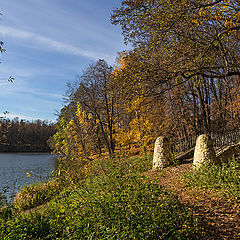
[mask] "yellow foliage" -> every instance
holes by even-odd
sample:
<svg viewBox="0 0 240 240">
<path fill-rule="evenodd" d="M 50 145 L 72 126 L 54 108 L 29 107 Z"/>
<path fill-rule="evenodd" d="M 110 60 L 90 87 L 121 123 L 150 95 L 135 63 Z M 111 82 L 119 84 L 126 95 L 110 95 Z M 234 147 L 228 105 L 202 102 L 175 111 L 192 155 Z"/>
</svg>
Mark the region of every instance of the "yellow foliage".
<svg viewBox="0 0 240 240">
<path fill-rule="evenodd" d="M 118 75 L 118 71 L 119 72 L 126 67 L 126 62 L 124 58 L 126 56 L 126 52 L 122 52 L 121 51 L 120 56 L 117 62 L 119 66 L 117 68 L 115 65 L 115 68 L 112 73 L 113 76 L 117 76 Z"/>
<path fill-rule="evenodd" d="M 145 149 L 147 145 L 151 142 L 153 138 L 152 134 L 153 126 L 152 116 L 147 112 L 144 112 L 143 109 L 144 109 L 141 105 L 143 101 L 143 99 L 139 97 L 135 97 L 129 104 L 125 104 L 124 106 L 125 114 L 130 114 L 132 117 L 131 121 L 129 122 L 127 128 L 124 124 L 121 128 L 121 124 L 115 127 L 117 129 L 115 138 L 117 143 L 122 146 L 132 145 L 132 146 Z"/>
</svg>

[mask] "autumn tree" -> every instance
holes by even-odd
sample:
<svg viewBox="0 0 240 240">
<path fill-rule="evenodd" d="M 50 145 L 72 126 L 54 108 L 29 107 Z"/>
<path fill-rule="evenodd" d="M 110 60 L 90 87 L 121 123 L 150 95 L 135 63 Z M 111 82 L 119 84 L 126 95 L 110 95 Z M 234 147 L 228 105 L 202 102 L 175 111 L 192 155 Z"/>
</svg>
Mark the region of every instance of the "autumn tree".
<svg viewBox="0 0 240 240">
<path fill-rule="evenodd" d="M 228 88 L 226 84 L 235 82 L 238 83 L 239 75 L 239 32 L 240 28 L 239 24 L 239 1 L 196 1 L 184 0 L 178 1 L 160 0 L 162 1 L 150 0 L 145 1 L 139 0 L 133 1 L 122 1 L 122 7 L 115 10 L 112 15 L 112 24 L 121 24 L 126 42 L 132 43 L 135 48 L 124 56 L 127 66 L 119 72 L 120 79 L 125 79 L 124 87 L 130 90 L 130 94 L 134 95 L 139 94 L 146 97 L 149 101 L 160 98 L 160 96 L 170 96 L 174 93 L 170 91 L 181 86 L 190 88 L 184 91 L 188 93 L 186 97 L 193 105 L 188 110 L 192 109 L 195 111 L 194 116 L 189 116 L 198 120 L 198 128 L 195 121 L 195 132 L 208 132 L 212 130 L 213 121 L 212 116 L 213 111 L 208 107 L 213 103 L 220 108 L 219 113 L 224 111 L 221 104 L 225 101 L 222 97 L 224 92 Z M 184 97 L 176 99 L 181 102 Z M 185 112 L 180 115 L 186 116 L 186 110 Z M 183 106 L 182 102 L 179 106 Z"/>
<path fill-rule="evenodd" d="M 3 151 L 50 151 L 48 144 L 48 140 L 55 132 L 55 124 L 44 121 L 38 120 L 30 122 L 31 121 L 19 120 L 17 117 L 12 120 L 2 118 L 4 119 L 0 119 L 0 150 Z"/>
<path fill-rule="evenodd" d="M 112 156 L 116 148 L 121 149 L 140 149 L 146 152 L 147 148 L 153 144 L 155 138 L 159 135 L 166 135 L 174 141 L 194 135 L 198 135 L 204 132 L 218 132 L 237 129 L 240 123 L 231 119 L 237 115 L 236 106 L 240 104 L 239 96 L 239 46 L 239 11 L 240 7 L 239 1 L 217 0 L 182 0 L 178 1 L 166 0 L 123 0 L 120 8 L 114 10 L 111 19 L 113 24 L 121 25 L 126 43 L 130 43 L 134 46 L 132 50 L 121 53 L 118 58 L 118 65 L 113 69 L 104 60 L 100 60 L 86 68 L 75 84 L 69 84 L 69 89 L 66 96 L 67 104 L 62 110 L 55 139 L 56 149 L 62 154 L 75 159 L 83 155 L 87 156 L 98 153 L 107 152 Z"/>
<path fill-rule="evenodd" d="M 112 71 L 112 67 L 107 65 L 106 61 L 100 59 L 94 64 L 89 65 L 78 78 L 77 83 L 73 84 L 69 84 L 69 89 L 66 95 L 66 99 L 68 104 L 64 109 L 61 116 L 67 124 L 71 124 L 72 125 L 68 128 L 73 130 L 72 134 L 79 140 L 75 144 L 81 147 L 81 151 L 85 154 L 91 154 L 96 153 L 101 154 L 103 150 L 108 152 L 110 156 L 113 155 L 115 147 L 114 131 L 114 119 L 115 115 L 114 106 L 114 87 L 109 86 L 110 74 Z"/>
<path fill-rule="evenodd" d="M 197 0 L 193 1 L 187 0 L 176 1 L 164 0 L 149 0 L 145 1 L 141 0 L 134 0 L 130 1 L 122 1 L 122 7 L 115 10 L 112 15 L 112 24 L 121 24 L 125 41 L 133 43 L 136 48 L 141 49 L 141 55 L 144 55 L 145 59 L 142 63 L 154 64 L 154 68 L 148 68 L 148 70 L 160 71 L 162 75 L 160 80 L 166 80 L 179 77 L 184 80 L 198 76 L 203 77 L 210 77 L 221 78 L 225 76 L 239 75 L 239 32 L 240 28 L 239 17 L 239 12 L 240 6 L 239 1 L 226 0 L 216 1 Z"/>
</svg>

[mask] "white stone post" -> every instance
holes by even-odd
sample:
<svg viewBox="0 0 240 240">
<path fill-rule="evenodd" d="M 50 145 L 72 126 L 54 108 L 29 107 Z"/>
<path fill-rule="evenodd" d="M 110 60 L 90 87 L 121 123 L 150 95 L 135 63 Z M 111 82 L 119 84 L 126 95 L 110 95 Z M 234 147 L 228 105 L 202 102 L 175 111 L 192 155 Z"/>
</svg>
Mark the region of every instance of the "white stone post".
<svg viewBox="0 0 240 240">
<path fill-rule="evenodd" d="M 153 169 L 161 169 L 169 165 L 171 161 L 171 152 L 170 145 L 168 141 L 165 137 L 160 136 L 160 137 L 157 138 L 155 142 L 154 152 L 153 159 Z"/>
<path fill-rule="evenodd" d="M 201 167 L 202 165 L 216 162 L 216 154 L 213 146 L 213 142 L 211 138 L 211 137 L 206 134 L 201 134 L 197 139 L 194 154 L 193 166 L 195 170 Z"/>
</svg>

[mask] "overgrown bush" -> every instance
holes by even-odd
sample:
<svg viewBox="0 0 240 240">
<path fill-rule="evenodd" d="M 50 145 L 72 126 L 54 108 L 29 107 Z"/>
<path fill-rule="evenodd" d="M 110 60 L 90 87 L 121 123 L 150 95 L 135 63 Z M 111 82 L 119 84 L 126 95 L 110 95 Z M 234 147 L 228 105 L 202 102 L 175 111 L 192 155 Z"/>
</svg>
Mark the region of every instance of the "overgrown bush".
<svg viewBox="0 0 240 240">
<path fill-rule="evenodd" d="M 36 183 L 32 185 L 26 186 L 22 188 L 20 192 L 18 192 L 14 199 L 13 204 L 16 209 L 21 210 L 26 210 L 40 205 L 48 201 L 58 194 L 61 190 L 61 186 L 60 182 L 54 181 L 49 181 L 51 182 L 43 183 Z"/>
<path fill-rule="evenodd" d="M 7 198 L 6 194 L 8 190 L 7 188 L 3 188 L 2 192 L 0 192 L 0 218 L 7 220 L 8 218 L 12 216 L 12 207 L 9 203 L 7 199 Z"/>
</svg>

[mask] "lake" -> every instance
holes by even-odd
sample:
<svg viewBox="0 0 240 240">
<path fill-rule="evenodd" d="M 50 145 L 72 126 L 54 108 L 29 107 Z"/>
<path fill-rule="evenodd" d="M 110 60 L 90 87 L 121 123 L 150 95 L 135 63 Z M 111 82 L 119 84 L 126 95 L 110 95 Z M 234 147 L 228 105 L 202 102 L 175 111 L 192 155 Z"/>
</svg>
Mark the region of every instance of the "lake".
<svg viewBox="0 0 240 240">
<path fill-rule="evenodd" d="M 51 175 L 55 169 L 56 163 L 56 158 L 52 155 L 48 153 L 0 153 L 0 192 L 2 193 L 5 188 L 7 191 L 5 194 L 9 201 L 17 193 L 19 189 L 25 185 L 30 184 L 36 182 L 41 182 L 45 181 L 50 178 Z"/>
</svg>

